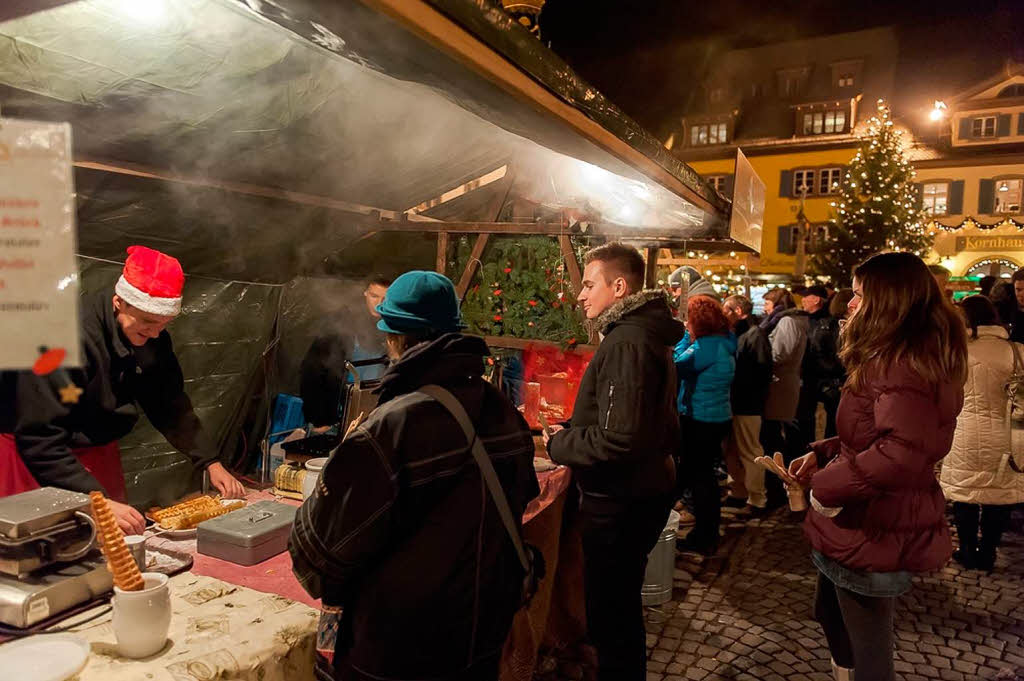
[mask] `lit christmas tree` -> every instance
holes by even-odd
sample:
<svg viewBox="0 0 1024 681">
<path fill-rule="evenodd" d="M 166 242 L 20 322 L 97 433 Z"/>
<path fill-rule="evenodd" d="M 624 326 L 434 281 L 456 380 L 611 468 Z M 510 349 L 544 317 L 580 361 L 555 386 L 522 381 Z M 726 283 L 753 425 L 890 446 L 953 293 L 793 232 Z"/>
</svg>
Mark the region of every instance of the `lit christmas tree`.
<svg viewBox="0 0 1024 681">
<path fill-rule="evenodd" d="M 812 265 L 817 274 L 829 277 L 836 286 L 850 286 L 853 268 L 873 254 L 886 251 L 908 251 L 923 256 L 931 246 L 933 238 L 928 232 L 914 185 L 915 171 L 903 156 L 901 138 L 903 133 L 895 128 L 888 106 L 880 99 L 877 106 L 877 114 L 868 121 L 866 131 L 860 134 L 859 148 L 848 168 L 836 199 L 832 204 L 834 211 L 828 232 L 828 239 L 812 257 Z"/>
</svg>

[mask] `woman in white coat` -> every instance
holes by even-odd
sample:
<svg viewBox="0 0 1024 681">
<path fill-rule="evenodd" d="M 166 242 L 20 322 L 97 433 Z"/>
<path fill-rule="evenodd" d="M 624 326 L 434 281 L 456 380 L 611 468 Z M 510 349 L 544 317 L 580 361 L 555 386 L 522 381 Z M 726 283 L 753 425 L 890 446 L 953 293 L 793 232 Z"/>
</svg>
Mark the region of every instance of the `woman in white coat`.
<svg viewBox="0 0 1024 681">
<path fill-rule="evenodd" d="M 968 372 L 964 392 L 964 407 L 959 417 L 950 454 L 943 461 L 940 482 L 947 499 L 953 501 L 954 516 L 960 547 L 953 557 L 964 567 L 989 571 L 993 569 L 1002 534 L 1007 526 L 1013 505 L 1024 502 L 1024 475 L 1011 468 L 1011 434 L 1008 410 L 1007 384 L 1015 369 L 1014 350 L 1024 360 L 1024 347 L 1010 342 L 1007 331 L 1000 325 L 997 310 L 985 296 L 975 295 L 964 299 L 960 306 L 970 332 L 968 346 Z"/>
</svg>

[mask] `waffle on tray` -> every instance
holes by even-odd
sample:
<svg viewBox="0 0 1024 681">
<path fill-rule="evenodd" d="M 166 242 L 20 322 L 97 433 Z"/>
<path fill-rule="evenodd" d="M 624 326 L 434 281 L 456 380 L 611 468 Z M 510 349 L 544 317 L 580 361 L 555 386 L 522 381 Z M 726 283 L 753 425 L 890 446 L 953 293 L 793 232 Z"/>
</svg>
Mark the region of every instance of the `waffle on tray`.
<svg viewBox="0 0 1024 681">
<path fill-rule="evenodd" d="M 101 548 L 105 557 L 115 585 L 123 591 L 136 591 L 144 589 L 144 581 L 137 565 L 125 542 L 123 532 L 119 527 L 107 500 L 101 492 L 94 491 L 89 494 L 92 510 L 97 526 L 97 532 L 102 542 Z"/>
<path fill-rule="evenodd" d="M 148 514 L 160 527 L 166 530 L 186 530 L 194 528 L 200 523 L 246 506 L 246 501 L 240 500 L 223 503 L 221 497 L 200 496 L 162 509 L 151 509 Z"/>
</svg>

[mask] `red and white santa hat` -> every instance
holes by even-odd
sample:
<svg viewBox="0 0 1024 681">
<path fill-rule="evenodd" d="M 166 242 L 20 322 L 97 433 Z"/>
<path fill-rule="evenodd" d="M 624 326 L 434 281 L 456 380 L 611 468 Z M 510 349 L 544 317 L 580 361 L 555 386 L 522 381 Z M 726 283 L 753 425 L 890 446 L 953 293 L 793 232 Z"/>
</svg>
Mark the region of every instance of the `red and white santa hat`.
<svg viewBox="0 0 1024 681">
<path fill-rule="evenodd" d="M 115 293 L 128 304 L 150 314 L 165 316 L 175 316 L 180 313 L 184 280 L 184 273 L 178 260 L 161 252 L 142 246 L 132 246 L 127 249 L 129 255 L 125 263 L 124 270 L 115 287 Z"/>
</svg>

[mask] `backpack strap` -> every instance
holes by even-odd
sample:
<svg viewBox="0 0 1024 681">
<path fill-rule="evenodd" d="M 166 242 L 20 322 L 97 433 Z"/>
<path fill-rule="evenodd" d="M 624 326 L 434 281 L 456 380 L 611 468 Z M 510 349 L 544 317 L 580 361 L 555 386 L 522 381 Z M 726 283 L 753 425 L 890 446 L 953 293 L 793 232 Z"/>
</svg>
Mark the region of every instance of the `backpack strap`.
<svg viewBox="0 0 1024 681">
<path fill-rule="evenodd" d="M 483 444 L 480 440 L 470 418 L 462 404 L 447 390 L 437 385 L 426 385 L 421 387 L 417 391 L 437 401 L 453 416 L 463 431 L 487 487 L 515 549 L 524 571 L 530 573 L 530 562 L 527 556 L 512 512 L 495 470 Z"/>
</svg>

